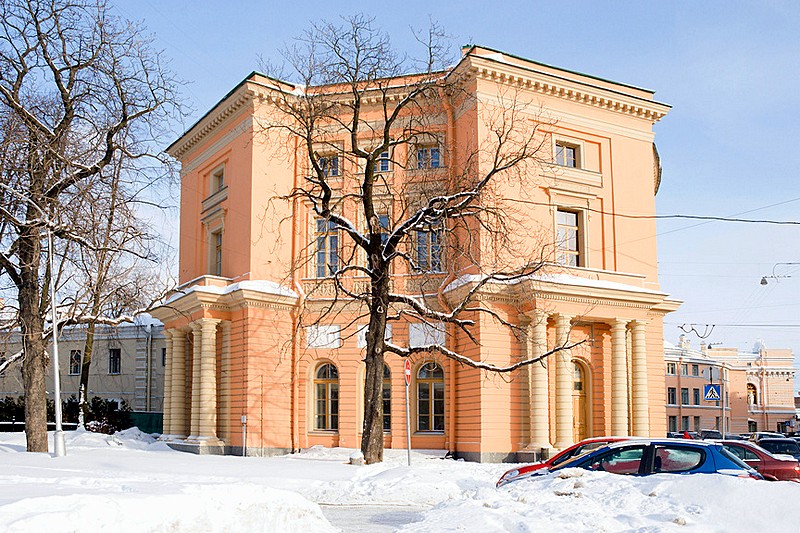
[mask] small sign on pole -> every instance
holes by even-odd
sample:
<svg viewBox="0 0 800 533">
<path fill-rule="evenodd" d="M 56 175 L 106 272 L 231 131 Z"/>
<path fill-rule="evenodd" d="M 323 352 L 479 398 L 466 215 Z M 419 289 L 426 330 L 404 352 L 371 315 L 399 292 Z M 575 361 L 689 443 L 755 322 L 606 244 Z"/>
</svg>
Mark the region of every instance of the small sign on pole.
<svg viewBox="0 0 800 533">
<path fill-rule="evenodd" d="M 704 401 L 721 401 L 721 386 L 718 384 L 705 384 L 704 387 Z"/>
<path fill-rule="evenodd" d="M 409 395 L 409 388 L 411 380 L 411 363 L 409 359 L 406 359 L 404 366 L 405 390 L 406 427 L 407 433 L 407 448 L 408 466 L 411 466 L 411 433 L 410 418 Z"/>
</svg>

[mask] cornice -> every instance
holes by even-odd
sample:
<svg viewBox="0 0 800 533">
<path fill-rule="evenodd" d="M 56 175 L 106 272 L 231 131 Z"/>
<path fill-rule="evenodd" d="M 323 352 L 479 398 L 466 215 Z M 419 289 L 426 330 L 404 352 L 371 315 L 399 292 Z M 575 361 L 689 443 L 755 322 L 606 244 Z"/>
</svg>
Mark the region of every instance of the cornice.
<svg viewBox="0 0 800 533">
<path fill-rule="evenodd" d="M 527 90 L 544 95 L 549 95 L 646 120 L 655 123 L 668 113 L 670 107 L 664 104 L 587 83 L 560 77 L 533 69 L 495 61 L 489 58 L 473 56 L 470 61 L 469 72 L 477 78 Z"/>
<path fill-rule="evenodd" d="M 255 92 L 243 85 L 239 90 L 221 102 L 217 106 L 166 150 L 169 155 L 179 160 L 190 150 L 222 123 L 253 100 Z"/>
</svg>

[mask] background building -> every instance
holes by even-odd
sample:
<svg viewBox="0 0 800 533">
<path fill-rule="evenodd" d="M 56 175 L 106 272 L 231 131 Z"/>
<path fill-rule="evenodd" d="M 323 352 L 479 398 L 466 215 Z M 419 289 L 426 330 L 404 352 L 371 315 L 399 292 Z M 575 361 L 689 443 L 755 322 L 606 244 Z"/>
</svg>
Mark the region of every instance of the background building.
<svg viewBox="0 0 800 533">
<path fill-rule="evenodd" d="M 164 364 L 166 349 L 162 325 L 154 320 L 143 324 L 125 324 L 114 327 L 97 325 L 90 372 L 88 396 L 117 401 L 121 405 L 123 401 L 131 408 L 134 423 L 145 431 L 160 432 L 163 401 Z M 82 356 L 86 337 L 84 328 L 72 327 L 64 330 L 59 340 L 59 361 L 62 402 L 78 395 Z M 13 398 L 24 396 L 21 365 L 15 364 L 0 375 L 0 397 L 9 396 Z M 0 339 L 0 358 L 15 353 L 22 347 L 15 332 L 5 339 Z M 48 377 L 48 399 L 53 400 L 53 378 L 51 364 Z"/>
<path fill-rule="evenodd" d="M 786 432 L 795 431 L 796 423 L 793 388 L 795 371 L 791 349 L 768 349 L 761 343 L 756 343 L 752 351 L 741 351 L 734 348 L 710 347 L 702 342 L 699 350 L 692 350 L 688 339 L 682 334 L 677 346 L 665 343 L 664 355 L 666 376 L 667 420 L 668 431 L 699 431 L 703 429 L 722 429 L 723 408 L 721 402 L 709 402 L 704 400 L 704 385 L 711 383 L 721 384 L 725 403 L 725 431 L 731 433 L 744 433 L 758 431 L 771 431 Z"/>
<path fill-rule="evenodd" d="M 420 169 L 445 181 L 472 141 L 479 146 L 492 134 L 484 127 L 494 101 L 509 91 L 544 115 L 551 126 L 543 132 L 541 157 L 550 163 L 531 190 L 519 190 L 512 181 L 498 191 L 499 197 L 528 201 L 520 225 L 509 228 L 510 234 L 533 237 L 520 246 L 539 246 L 551 265 L 541 274 L 514 284 L 489 284 L 478 296 L 501 318 L 526 330 L 526 337 L 516 337 L 493 320 L 482 319 L 475 328 L 481 342 L 477 345 L 456 329 L 412 321 L 393 322 L 390 336 L 399 343 L 421 346 L 436 338 L 452 349 L 467 349 L 471 358 L 506 364 L 542 353 L 568 340 L 582 344 L 506 377 L 488 375 L 433 354 L 413 357 L 411 447 L 446 449 L 473 460 L 502 460 L 564 447 L 586 436 L 610 434 L 662 435 L 665 431 L 662 317 L 680 304 L 658 289 L 655 234 L 655 197 L 661 178 L 652 127 L 670 108 L 654 100 L 651 91 L 553 67 L 490 49 L 468 46 L 453 73 L 464 76 L 466 97 L 414 145 L 399 144 L 386 159 L 385 178 L 395 185 L 410 184 Z M 313 445 L 359 447 L 363 404 L 363 315 L 341 308 L 332 322 L 306 325 L 298 317 L 299 309 L 322 310 L 334 293 L 325 278 L 342 244 L 339 234 L 300 202 L 282 201 L 310 166 L 303 150 L 293 151 L 297 139 L 280 140 L 258 128 L 274 114 L 271 98 L 291 98 L 303 89 L 253 72 L 167 150 L 181 162 L 180 289 L 154 315 L 165 323 L 167 342 L 165 430 L 177 447 L 198 452 L 243 453 L 242 421 L 246 422 L 248 454 L 280 453 Z M 388 356 L 384 376 L 385 446 L 405 448 L 403 360 Z M 434 235 L 419 235 L 410 253 L 429 269 L 444 301 L 456 300 L 475 283 L 439 257 Z M 318 160 L 334 176 L 359 173 L 331 147 L 349 140 L 332 132 Z M 414 294 L 424 290 L 416 273 L 396 269 L 393 287 Z M 403 198 L 387 193 L 384 217 L 400 212 Z M 361 291 L 366 279 L 352 276 L 347 285 Z M 378 120 L 382 109 L 366 107 L 361 112 Z M 357 224 L 365 224 L 356 213 L 348 213 Z"/>
</svg>

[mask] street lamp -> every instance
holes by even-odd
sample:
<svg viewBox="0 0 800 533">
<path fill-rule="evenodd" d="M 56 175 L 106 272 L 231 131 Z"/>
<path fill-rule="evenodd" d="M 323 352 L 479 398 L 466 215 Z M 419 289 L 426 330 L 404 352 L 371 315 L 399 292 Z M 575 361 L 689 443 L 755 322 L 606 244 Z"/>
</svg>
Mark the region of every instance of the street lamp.
<svg viewBox="0 0 800 533">
<path fill-rule="evenodd" d="M 774 279 L 776 280 L 781 279 L 791 278 L 791 275 L 775 275 L 775 268 L 779 265 L 800 265 L 800 262 L 781 262 L 779 263 L 774 263 L 772 271 L 772 275 L 766 276 L 762 276 L 760 283 L 763 286 L 768 285 L 768 279 Z"/>
<path fill-rule="evenodd" d="M 62 425 L 62 417 L 58 342 L 56 304 L 55 275 L 53 245 L 53 236 L 51 228 L 52 221 L 37 204 L 14 189 L 0 182 L 2 187 L 34 207 L 40 214 L 47 224 L 48 250 L 48 257 L 50 273 L 50 300 L 53 328 L 52 336 L 53 352 L 55 411 L 54 452 L 54 457 L 62 457 L 66 455 L 65 442 Z"/>
</svg>

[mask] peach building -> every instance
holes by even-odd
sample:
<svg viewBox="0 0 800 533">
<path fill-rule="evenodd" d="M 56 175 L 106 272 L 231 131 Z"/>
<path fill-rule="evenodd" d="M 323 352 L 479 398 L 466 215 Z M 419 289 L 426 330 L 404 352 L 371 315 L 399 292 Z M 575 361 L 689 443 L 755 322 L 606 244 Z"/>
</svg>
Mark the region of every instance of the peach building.
<svg viewBox="0 0 800 533">
<path fill-rule="evenodd" d="M 792 350 L 786 349 L 768 349 L 759 341 L 750 352 L 733 348 L 700 346 L 700 350 L 692 350 L 688 339 L 682 334 L 677 347 L 665 342 L 665 358 L 667 401 L 667 431 L 715 429 L 723 431 L 723 413 L 725 433 L 743 433 L 759 431 L 797 432 L 793 389 L 795 373 Z M 704 385 L 712 382 L 721 385 L 723 401 L 705 401 L 703 395 Z"/>
<path fill-rule="evenodd" d="M 420 346 L 433 339 L 454 350 L 466 350 L 472 358 L 506 365 L 570 341 L 582 344 L 500 378 L 433 354 L 412 357 L 410 400 L 412 448 L 447 450 L 472 461 L 509 460 L 567 446 L 583 437 L 611 434 L 664 435 L 666 428 L 662 317 L 680 304 L 659 289 L 655 233 L 655 198 L 661 177 L 652 127 L 670 108 L 654 100 L 652 91 L 534 62 L 487 48 L 471 46 L 450 74 L 461 74 L 466 94 L 418 145 L 399 145 L 386 159 L 384 174 L 393 186 L 411 181 L 419 169 L 445 177 L 466 154 L 468 140 L 478 144 L 492 133 L 481 126 L 490 100 L 510 89 L 547 118 L 542 155 L 546 162 L 530 191 L 508 185 L 501 197 L 528 201 L 523 220 L 513 232 L 522 236 L 529 227 L 548 245 L 539 250 L 549 262 L 547 269 L 517 283 L 486 285 L 480 302 L 527 333 L 520 337 L 484 317 L 475 325 L 476 345 L 455 329 L 408 320 L 394 322 L 389 333 L 394 343 Z M 286 452 L 314 445 L 359 447 L 362 426 L 365 316 L 341 312 L 328 322 L 309 325 L 303 321 L 303 310 L 320 310 L 334 295 L 325 278 L 337 252 L 348 244 L 300 201 L 283 201 L 309 164 L 298 139 L 264 135 L 259 124 L 274 113 L 270 101 L 302 93 L 302 89 L 252 72 L 167 150 L 181 163 L 180 289 L 154 314 L 165 323 L 167 338 L 165 434 L 175 447 L 195 452 L 261 455 Z M 383 394 L 385 446 L 406 448 L 404 360 L 387 355 Z M 433 236 L 420 235 L 408 252 L 428 267 L 445 302 L 454 301 L 475 283 L 442 256 Z M 392 275 L 393 290 L 416 294 L 423 290 L 417 273 L 397 268 Z M 320 157 L 332 175 L 359 172 L 333 151 Z M 389 193 L 384 198 L 388 217 L 395 217 L 402 199 Z M 368 279 L 352 276 L 349 287 L 363 288 Z M 353 213 L 354 224 L 365 224 Z"/>
</svg>

